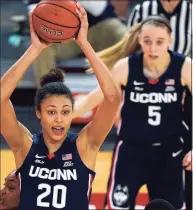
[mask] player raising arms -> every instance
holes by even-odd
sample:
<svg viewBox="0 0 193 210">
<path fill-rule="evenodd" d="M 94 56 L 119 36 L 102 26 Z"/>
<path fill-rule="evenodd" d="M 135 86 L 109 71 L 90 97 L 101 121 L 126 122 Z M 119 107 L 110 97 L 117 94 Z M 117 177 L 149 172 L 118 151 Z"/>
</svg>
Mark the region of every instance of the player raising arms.
<svg viewBox="0 0 193 210">
<path fill-rule="evenodd" d="M 21 193 L 19 210 L 37 210 L 44 209 L 53 210 L 58 209 L 79 210 L 88 209 L 91 186 L 95 173 L 94 171 L 97 153 L 106 136 L 112 127 L 121 98 L 119 90 L 115 84 L 107 68 L 101 60 L 96 54 L 87 40 L 88 23 L 87 19 L 87 15 L 83 7 L 77 3 L 77 12 L 81 21 L 81 27 L 78 35 L 75 41 L 81 48 L 93 68 L 104 95 L 104 99 L 91 123 L 85 126 L 78 135 L 74 134 L 68 132 L 71 124 L 73 109 L 73 99 L 70 91 L 63 82 L 63 74 L 61 70 L 53 69 L 41 78 L 41 86 L 37 91 L 35 103 L 37 116 L 40 121 L 42 128 L 42 133 L 32 136 L 30 132 L 21 123 L 17 121 L 13 107 L 9 99 L 12 93 L 30 65 L 41 52 L 48 44 L 42 43 L 36 35 L 33 28 L 30 16 L 31 39 L 32 43 L 21 58 L 5 73 L 1 79 L 1 132 L 14 154 L 17 170 L 20 174 L 21 188 Z"/>
<path fill-rule="evenodd" d="M 100 52 L 100 56 L 109 67 L 113 66 L 112 75 L 123 93 L 123 102 L 121 108 L 121 119 L 118 131 L 118 137 L 114 151 L 106 201 L 107 209 L 134 209 L 136 197 L 141 186 L 147 184 L 150 200 L 158 198 L 164 199 L 171 203 L 177 209 L 181 209 L 184 200 L 183 196 L 182 165 L 188 170 L 191 170 L 191 152 L 186 155 L 184 161 L 182 161 L 184 156 L 183 152 L 182 125 L 182 97 L 185 85 L 191 90 L 191 59 L 175 52 L 168 50 L 172 40 L 171 34 L 172 30 L 167 19 L 161 16 L 150 16 L 146 20 L 139 24 L 132 27 L 120 42 L 104 51 Z M 74 118 L 100 104 L 103 99 L 103 94 L 99 88 L 92 92 L 87 96 L 79 100 L 75 104 Z M 141 48 L 139 53 L 134 51 Z"/>
</svg>

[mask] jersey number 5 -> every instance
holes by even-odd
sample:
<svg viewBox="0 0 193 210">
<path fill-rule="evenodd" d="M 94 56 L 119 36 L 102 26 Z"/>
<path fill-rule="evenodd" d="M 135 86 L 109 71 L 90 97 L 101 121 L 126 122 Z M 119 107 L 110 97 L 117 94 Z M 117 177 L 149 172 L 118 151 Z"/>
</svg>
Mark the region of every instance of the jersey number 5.
<svg viewBox="0 0 193 210">
<path fill-rule="evenodd" d="M 60 208 L 64 208 L 66 204 L 66 198 L 67 188 L 65 186 L 61 185 L 55 185 L 53 188 L 53 193 L 50 191 L 52 191 L 51 186 L 45 183 L 42 183 L 38 185 L 38 189 L 41 190 L 45 189 L 45 191 L 37 197 L 37 206 L 40 207 L 52 207 L 50 206 L 60 209 Z M 52 203 L 51 205 L 50 202 L 41 201 L 45 198 L 51 194 L 52 193 L 53 195 L 52 199 Z M 58 198 L 58 194 L 62 196 L 61 197 L 59 200 Z M 59 191 L 61 192 L 60 194 L 58 193 Z"/>
<path fill-rule="evenodd" d="M 161 121 L 161 113 L 159 112 L 161 109 L 161 107 L 159 106 L 148 106 L 148 123 L 153 126 L 157 126 L 160 125 Z"/>
</svg>

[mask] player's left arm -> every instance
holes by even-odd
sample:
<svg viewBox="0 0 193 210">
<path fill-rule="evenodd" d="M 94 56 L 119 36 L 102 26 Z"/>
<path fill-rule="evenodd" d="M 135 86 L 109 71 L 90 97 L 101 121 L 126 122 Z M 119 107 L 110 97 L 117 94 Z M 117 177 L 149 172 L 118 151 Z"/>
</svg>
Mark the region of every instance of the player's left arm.
<svg viewBox="0 0 193 210">
<path fill-rule="evenodd" d="M 81 20 L 81 27 L 79 31 L 78 35 L 76 39 L 76 42 L 80 47 L 87 58 L 90 64 L 93 69 L 104 97 L 102 102 L 97 111 L 92 121 L 88 125 L 84 127 L 82 131 L 81 131 L 77 140 L 77 145 L 79 150 L 85 151 L 92 150 L 97 151 L 100 147 L 103 141 L 113 126 L 117 111 L 121 101 L 121 93 L 112 76 L 108 68 L 93 49 L 91 45 L 87 39 L 88 23 L 86 11 L 84 9 L 78 2 L 76 7 L 78 7 L 77 12 Z M 79 149 L 83 147 L 85 149 Z"/>
<path fill-rule="evenodd" d="M 191 93 L 192 93 L 192 89 L 193 73 L 193 60 L 189 57 L 187 57 L 182 68 L 181 79 L 183 85 L 188 87 Z"/>
</svg>

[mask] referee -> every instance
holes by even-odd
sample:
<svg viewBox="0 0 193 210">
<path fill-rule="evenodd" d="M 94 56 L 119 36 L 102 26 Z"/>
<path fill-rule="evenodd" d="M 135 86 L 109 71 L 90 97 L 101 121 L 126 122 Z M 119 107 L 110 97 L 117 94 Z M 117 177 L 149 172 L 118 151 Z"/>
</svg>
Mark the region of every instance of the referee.
<svg viewBox="0 0 193 210">
<path fill-rule="evenodd" d="M 129 15 L 128 26 L 130 27 L 137 23 L 142 21 L 151 15 L 156 15 L 158 14 L 163 15 L 169 19 L 171 27 L 172 27 L 172 32 L 173 42 L 170 48 L 172 51 L 176 51 L 185 55 L 186 56 L 190 56 L 192 41 L 192 25 L 191 21 L 192 17 L 192 5 L 189 1 L 185 0 L 148 0 L 150 1 L 145 1 L 141 4 L 137 4 L 131 12 L 130 17 Z"/>
</svg>

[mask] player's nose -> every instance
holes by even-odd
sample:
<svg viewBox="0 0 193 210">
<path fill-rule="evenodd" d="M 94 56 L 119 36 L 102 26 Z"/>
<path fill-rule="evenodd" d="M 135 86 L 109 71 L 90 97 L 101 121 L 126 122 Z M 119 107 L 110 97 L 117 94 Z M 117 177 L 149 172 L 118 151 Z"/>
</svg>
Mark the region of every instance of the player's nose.
<svg viewBox="0 0 193 210">
<path fill-rule="evenodd" d="M 156 53 L 156 45 L 154 44 L 152 44 L 150 48 L 152 49 L 150 49 L 152 54 Z"/>
<path fill-rule="evenodd" d="M 58 123 L 61 123 L 63 120 L 63 118 L 61 114 L 58 114 L 56 117 L 55 121 Z"/>
</svg>

